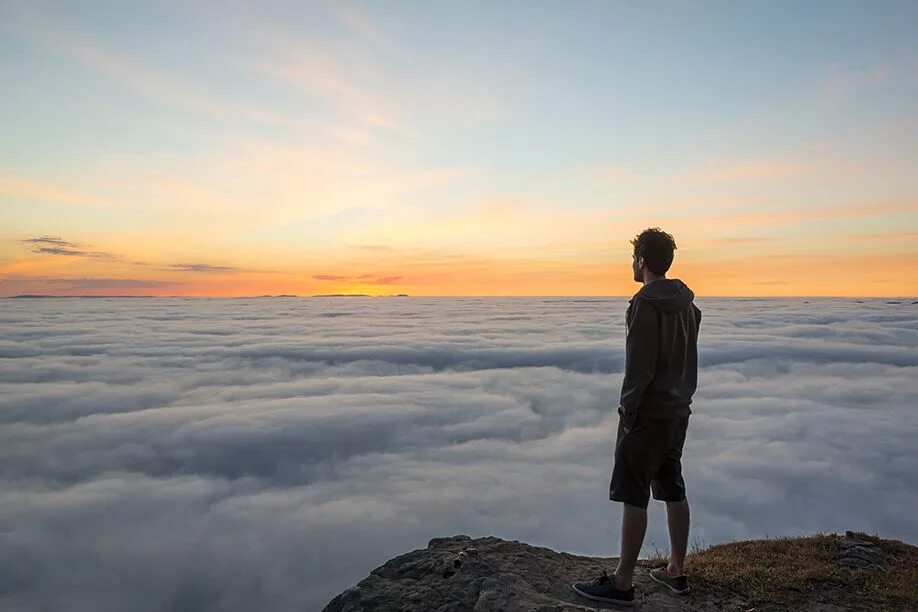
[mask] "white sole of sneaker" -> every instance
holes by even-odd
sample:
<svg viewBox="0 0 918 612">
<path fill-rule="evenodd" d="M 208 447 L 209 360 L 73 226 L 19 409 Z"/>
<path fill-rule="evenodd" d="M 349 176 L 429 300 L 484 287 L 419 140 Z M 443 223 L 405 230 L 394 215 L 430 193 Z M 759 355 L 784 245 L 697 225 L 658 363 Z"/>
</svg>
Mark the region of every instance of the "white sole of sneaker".
<svg viewBox="0 0 918 612">
<path fill-rule="evenodd" d="M 572 585 L 572 589 L 579 595 L 583 597 L 587 598 L 591 600 L 622 606 L 632 607 L 635 603 L 631 602 L 618 600 L 599 597 L 588 594 L 578 589 L 576 585 Z"/>
<path fill-rule="evenodd" d="M 688 589 L 680 590 L 676 589 L 666 582 L 660 579 L 655 577 L 652 573 L 649 573 L 650 578 L 659 584 L 664 586 L 674 593 L 682 595 L 691 592 L 691 587 L 686 588 Z"/>
</svg>

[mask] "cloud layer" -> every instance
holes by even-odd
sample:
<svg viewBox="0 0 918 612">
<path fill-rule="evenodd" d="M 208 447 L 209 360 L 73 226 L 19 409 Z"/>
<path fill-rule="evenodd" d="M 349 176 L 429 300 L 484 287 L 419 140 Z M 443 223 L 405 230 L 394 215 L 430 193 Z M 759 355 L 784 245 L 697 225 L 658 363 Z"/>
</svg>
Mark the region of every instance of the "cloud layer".
<svg viewBox="0 0 918 612">
<path fill-rule="evenodd" d="M 623 356 L 625 299 L 519 298 L 294 298 L 290 299 L 5 300 L 0 315 L 0 519 L 5 527 L 0 554 L 0 608 L 156 610 L 315 609 L 389 558 L 444 534 L 496 535 L 583 554 L 617 555 L 619 506 L 607 500 Z M 693 513 L 693 534 L 708 544 L 741 538 L 856 529 L 916 542 L 918 533 L 911 515 L 918 502 L 918 459 L 913 449 L 918 429 L 918 307 L 909 301 L 834 299 L 698 299 L 703 312 L 699 385 L 685 450 L 685 476 Z M 663 510 L 653 503 L 645 553 L 667 545 Z"/>
</svg>

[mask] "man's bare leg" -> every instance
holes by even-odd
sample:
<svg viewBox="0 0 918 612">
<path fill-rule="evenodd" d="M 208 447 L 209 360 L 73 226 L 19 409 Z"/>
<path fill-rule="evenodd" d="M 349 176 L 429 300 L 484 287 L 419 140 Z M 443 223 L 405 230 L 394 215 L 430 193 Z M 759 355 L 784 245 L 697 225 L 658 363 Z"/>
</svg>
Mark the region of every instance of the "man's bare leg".
<svg viewBox="0 0 918 612">
<path fill-rule="evenodd" d="M 671 557 L 666 572 L 673 577 L 684 575 L 684 563 L 687 551 L 690 517 L 689 507 L 687 499 L 676 502 L 667 502 L 666 506 L 671 547 Z"/>
<path fill-rule="evenodd" d="M 647 509 L 623 503 L 623 509 L 621 539 L 621 551 L 618 565 L 614 573 L 615 586 L 620 589 L 625 590 L 632 588 L 634 571 L 645 534 L 647 523 Z"/>
</svg>

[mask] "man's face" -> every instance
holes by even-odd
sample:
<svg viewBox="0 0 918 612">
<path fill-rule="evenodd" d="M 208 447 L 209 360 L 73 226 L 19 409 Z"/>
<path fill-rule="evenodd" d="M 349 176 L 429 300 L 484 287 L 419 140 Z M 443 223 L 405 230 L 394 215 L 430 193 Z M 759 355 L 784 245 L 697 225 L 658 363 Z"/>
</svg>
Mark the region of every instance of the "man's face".
<svg viewBox="0 0 918 612">
<path fill-rule="evenodd" d="M 642 268 L 644 264 L 643 257 L 639 258 L 633 255 L 633 260 L 632 264 L 633 272 L 633 280 L 636 282 L 643 282 L 643 277 Z"/>
</svg>

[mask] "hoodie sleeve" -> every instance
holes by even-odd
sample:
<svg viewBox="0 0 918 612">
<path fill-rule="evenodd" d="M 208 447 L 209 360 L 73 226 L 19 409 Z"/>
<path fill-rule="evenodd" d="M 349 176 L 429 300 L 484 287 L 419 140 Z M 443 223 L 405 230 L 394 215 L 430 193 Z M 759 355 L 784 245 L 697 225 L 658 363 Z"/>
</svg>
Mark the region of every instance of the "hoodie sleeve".
<svg viewBox="0 0 918 612">
<path fill-rule="evenodd" d="M 640 299 L 634 299 L 633 310 L 630 324 L 626 336 L 626 362 L 619 411 L 628 419 L 636 418 L 637 411 L 642 401 L 644 392 L 654 377 L 658 353 L 659 335 L 659 314 L 656 307 Z"/>
</svg>

